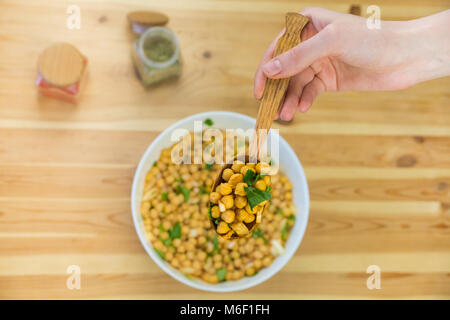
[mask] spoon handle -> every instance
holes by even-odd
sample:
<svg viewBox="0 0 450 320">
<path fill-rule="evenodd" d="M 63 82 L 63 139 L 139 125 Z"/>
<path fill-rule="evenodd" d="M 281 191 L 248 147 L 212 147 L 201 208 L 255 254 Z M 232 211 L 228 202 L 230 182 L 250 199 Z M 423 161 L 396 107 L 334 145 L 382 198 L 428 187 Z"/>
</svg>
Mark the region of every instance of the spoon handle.
<svg viewBox="0 0 450 320">
<path fill-rule="evenodd" d="M 276 79 L 272 79 L 268 78 L 266 82 L 265 89 L 261 100 L 255 127 L 258 139 L 257 144 L 254 138 L 250 147 L 250 154 L 257 159 L 258 152 L 264 143 L 265 142 L 265 138 L 276 114 L 280 107 L 286 91 L 289 84 L 290 78 Z M 297 45 L 301 42 L 301 33 L 303 29 L 309 21 L 309 19 L 301 14 L 291 12 L 286 14 L 286 32 L 278 39 L 273 57 L 277 56 L 289 50 Z"/>
</svg>

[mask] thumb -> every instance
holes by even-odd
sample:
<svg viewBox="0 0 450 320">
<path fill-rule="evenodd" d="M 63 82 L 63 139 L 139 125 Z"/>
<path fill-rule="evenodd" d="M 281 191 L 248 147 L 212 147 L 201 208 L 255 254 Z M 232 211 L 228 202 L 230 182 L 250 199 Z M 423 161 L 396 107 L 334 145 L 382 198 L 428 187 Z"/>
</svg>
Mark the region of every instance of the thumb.
<svg viewBox="0 0 450 320">
<path fill-rule="evenodd" d="M 334 33 L 334 29 L 332 25 L 328 25 L 314 36 L 303 42 L 291 49 L 278 56 L 273 58 L 261 67 L 265 75 L 270 78 L 287 78 L 299 73 L 311 65 L 316 60 L 326 56 L 333 52 L 335 40 Z"/>
</svg>

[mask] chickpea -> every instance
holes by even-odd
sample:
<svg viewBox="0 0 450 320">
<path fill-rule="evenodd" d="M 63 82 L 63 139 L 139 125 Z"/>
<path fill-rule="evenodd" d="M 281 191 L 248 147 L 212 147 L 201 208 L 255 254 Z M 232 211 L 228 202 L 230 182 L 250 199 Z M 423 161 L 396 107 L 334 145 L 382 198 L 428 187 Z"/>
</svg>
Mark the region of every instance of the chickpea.
<svg viewBox="0 0 450 320">
<path fill-rule="evenodd" d="M 162 238 L 160 239 L 167 240 L 169 237 L 169 233 L 167 232 L 163 232 L 164 233 L 161 233 L 160 237 Z"/>
<path fill-rule="evenodd" d="M 210 201 L 215 204 L 217 204 L 221 196 L 220 195 L 218 192 L 211 192 L 210 195 Z"/>
<path fill-rule="evenodd" d="M 249 169 L 250 170 L 254 172 L 257 172 L 254 169 L 249 167 L 249 166 L 246 165 L 242 167 L 240 171 L 240 172 L 244 177 Z"/>
<path fill-rule="evenodd" d="M 197 259 L 200 261 L 205 261 L 207 257 L 207 256 L 206 252 L 202 251 L 199 251 L 197 255 Z"/>
<path fill-rule="evenodd" d="M 234 259 L 233 263 L 236 268 L 240 268 L 238 267 L 242 266 L 242 260 L 239 258 L 235 259 Z"/>
<path fill-rule="evenodd" d="M 247 163 L 246 162 L 246 166 L 250 168 L 254 169 L 256 165 L 255 163 L 249 163 L 251 162 Z"/>
<path fill-rule="evenodd" d="M 235 192 L 233 192 L 237 195 L 242 196 L 246 196 L 246 192 L 245 190 L 246 186 L 248 189 L 248 184 L 243 182 L 241 182 L 236 185 Z"/>
<path fill-rule="evenodd" d="M 174 268 L 178 268 L 180 266 L 180 262 L 179 261 L 176 257 L 172 259 L 171 264 Z"/>
<path fill-rule="evenodd" d="M 266 267 L 267 267 L 271 264 L 272 260 L 269 256 L 266 256 L 262 261 L 263 265 Z"/>
<path fill-rule="evenodd" d="M 142 202 L 141 209 L 141 213 L 142 215 L 147 214 L 150 208 L 150 202 L 148 201 L 144 201 L 146 202 Z"/>
<path fill-rule="evenodd" d="M 292 192 L 286 192 L 285 195 L 285 200 L 292 200 L 293 194 L 292 196 Z"/>
<path fill-rule="evenodd" d="M 256 259 L 254 262 L 254 267 L 257 269 L 261 269 L 262 267 L 262 261 L 260 259 Z"/>
<path fill-rule="evenodd" d="M 223 171 L 222 176 L 222 177 L 225 181 L 229 181 L 230 177 L 234 174 L 234 171 L 232 169 L 228 168 L 227 168 Z"/>
<path fill-rule="evenodd" d="M 265 175 L 263 178 L 264 183 L 265 181 L 266 186 L 271 186 L 271 177 L 269 175 Z"/>
<path fill-rule="evenodd" d="M 220 211 L 218 206 L 213 206 L 211 209 L 211 216 L 216 219 L 220 217 Z"/>
<path fill-rule="evenodd" d="M 257 164 L 256 165 L 255 167 L 256 173 L 261 174 L 266 174 L 268 173 L 270 169 L 270 165 L 267 163 L 261 162 Z"/>
<path fill-rule="evenodd" d="M 244 208 L 247 204 L 247 199 L 246 197 L 238 196 L 235 199 L 235 206 L 240 209 Z"/>
<path fill-rule="evenodd" d="M 217 191 L 221 193 L 220 194 L 224 196 L 230 194 L 232 192 L 232 188 L 230 184 L 231 183 L 222 183 L 218 186 L 220 187 L 220 191 Z"/>
<path fill-rule="evenodd" d="M 239 173 L 241 169 L 245 164 L 242 161 L 236 160 L 233 163 L 233 164 L 231 168 L 235 173 Z"/>
<path fill-rule="evenodd" d="M 248 228 L 241 222 L 236 222 L 232 224 L 231 227 L 239 236 L 243 236 L 248 234 L 249 232 Z"/>
<path fill-rule="evenodd" d="M 255 215 L 249 213 L 248 212 L 246 216 L 243 221 L 243 222 L 248 223 L 250 223 L 254 221 L 255 219 Z"/>
<path fill-rule="evenodd" d="M 247 276 L 252 276 L 254 275 L 256 271 L 255 272 L 255 268 L 251 267 L 249 268 L 247 268 L 245 272 Z"/>
<path fill-rule="evenodd" d="M 220 221 L 217 227 L 217 231 L 219 234 L 223 234 L 227 233 L 230 229 L 228 225 L 225 221 Z M 234 215 L 234 212 L 233 213 Z"/>
<path fill-rule="evenodd" d="M 258 189 L 262 191 L 265 191 L 266 190 L 266 186 L 265 182 L 261 179 L 257 181 L 256 180 L 255 187 Z"/>
<path fill-rule="evenodd" d="M 263 257 L 263 255 L 261 251 L 257 250 L 253 253 L 254 258 L 258 259 L 262 259 Z"/>
<path fill-rule="evenodd" d="M 173 253 L 170 249 L 166 254 L 165 252 L 165 257 L 166 261 L 170 262 L 174 257 Z"/>
<path fill-rule="evenodd" d="M 229 209 L 233 207 L 234 203 L 234 199 L 232 195 L 228 195 L 221 198 L 223 199 L 219 200 L 221 201 L 225 207 L 225 209 Z"/>
<path fill-rule="evenodd" d="M 200 236 L 198 239 L 198 244 L 201 245 L 205 244 L 207 240 L 205 236 Z"/>
<path fill-rule="evenodd" d="M 257 206 L 255 206 L 252 210 L 249 204 L 247 204 L 245 208 L 245 209 L 248 213 L 255 214 L 257 211 Z"/>
<path fill-rule="evenodd" d="M 227 223 L 232 223 L 235 219 L 235 212 L 231 210 L 226 210 L 226 211 L 222 213 L 221 218 Z M 228 230 L 226 231 L 229 231 L 229 227 Z M 228 225 L 227 226 L 228 228 Z"/>
<path fill-rule="evenodd" d="M 238 280 L 242 278 L 243 277 L 243 273 L 239 271 L 234 271 L 232 275 L 233 280 Z"/>
<path fill-rule="evenodd" d="M 179 247 L 181 244 L 181 240 L 178 238 L 177 238 L 173 240 L 172 243 L 175 248 Z"/>
<path fill-rule="evenodd" d="M 234 174 L 230 177 L 229 182 L 232 186 L 236 186 L 238 183 L 243 181 L 243 175 L 239 173 L 235 173 L 237 174 Z"/>
</svg>

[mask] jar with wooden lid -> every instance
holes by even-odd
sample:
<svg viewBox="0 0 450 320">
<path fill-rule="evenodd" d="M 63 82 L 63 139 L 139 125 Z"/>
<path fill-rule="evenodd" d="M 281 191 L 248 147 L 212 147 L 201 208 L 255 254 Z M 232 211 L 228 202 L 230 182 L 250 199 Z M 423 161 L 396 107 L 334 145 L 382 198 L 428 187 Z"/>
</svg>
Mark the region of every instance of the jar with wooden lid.
<svg viewBox="0 0 450 320">
<path fill-rule="evenodd" d="M 87 63 L 87 59 L 81 54 L 77 48 L 70 44 L 66 43 L 57 43 L 45 49 L 38 59 L 38 77 L 36 83 L 38 90 L 42 95 L 72 103 L 76 103 L 78 99 L 83 86 L 86 73 Z"/>
<path fill-rule="evenodd" d="M 149 85 L 157 83 L 167 79 L 180 76 L 182 63 L 181 58 L 179 42 L 175 34 L 170 30 L 164 27 L 152 27 L 148 29 L 137 39 L 132 48 L 132 56 L 134 64 L 141 80 L 144 85 Z"/>
</svg>

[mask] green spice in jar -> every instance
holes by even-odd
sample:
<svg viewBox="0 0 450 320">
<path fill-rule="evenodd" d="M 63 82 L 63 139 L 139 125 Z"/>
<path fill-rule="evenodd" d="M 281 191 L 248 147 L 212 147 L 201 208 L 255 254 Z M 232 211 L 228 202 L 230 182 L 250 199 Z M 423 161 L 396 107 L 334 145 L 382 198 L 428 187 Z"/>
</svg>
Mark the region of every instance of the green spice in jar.
<svg viewBox="0 0 450 320">
<path fill-rule="evenodd" d="M 144 44 L 144 52 L 147 57 L 151 60 L 157 62 L 164 62 L 170 59 L 173 55 L 175 51 L 173 43 L 169 40 L 165 38 L 161 37 L 156 37 L 151 39 Z"/>
<path fill-rule="evenodd" d="M 178 76 L 181 72 L 181 58 L 178 39 L 173 32 L 166 28 L 162 27 L 151 27 L 138 38 L 133 47 L 132 54 L 133 61 L 141 80 L 144 85 L 149 85 L 157 83 L 167 79 Z"/>
</svg>

